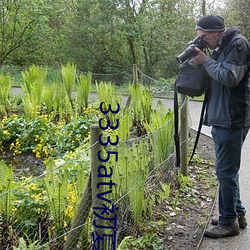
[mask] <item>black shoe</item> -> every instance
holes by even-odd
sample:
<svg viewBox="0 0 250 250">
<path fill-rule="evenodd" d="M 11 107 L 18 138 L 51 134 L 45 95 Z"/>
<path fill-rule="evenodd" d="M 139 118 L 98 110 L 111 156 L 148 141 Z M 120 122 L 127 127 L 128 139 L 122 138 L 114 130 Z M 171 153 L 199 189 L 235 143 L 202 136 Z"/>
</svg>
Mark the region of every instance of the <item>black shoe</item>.
<svg viewBox="0 0 250 250">
<path fill-rule="evenodd" d="M 231 224 L 222 225 L 224 224 L 218 224 L 218 225 L 211 228 L 205 230 L 204 235 L 210 238 L 221 238 L 230 236 L 234 236 L 239 235 L 240 231 L 238 230 L 240 230 L 238 222 L 235 222 Z"/>
<path fill-rule="evenodd" d="M 245 214 L 238 216 L 238 221 L 240 229 L 244 229 L 247 225 L 247 223 L 246 219 Z M 218 224 L 218 219 L 216 218 L 212 218 L 211 220 L 211 224 L 217 226 Z"/>
</svg>

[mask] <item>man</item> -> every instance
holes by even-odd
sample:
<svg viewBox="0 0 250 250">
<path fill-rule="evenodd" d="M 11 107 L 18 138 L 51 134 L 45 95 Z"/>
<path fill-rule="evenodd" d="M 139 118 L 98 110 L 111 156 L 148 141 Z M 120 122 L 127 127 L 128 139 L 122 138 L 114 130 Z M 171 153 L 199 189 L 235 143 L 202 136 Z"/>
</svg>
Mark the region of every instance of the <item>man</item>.
<svg viewBox="0 0 250 250">
<path fill-rule="evenodd" d="M 239 235 L 239 228 L 245 228 L 247 224 L 245 216 L 246 211 L 241 202 L 239 188 L 239 174 L 242 146 L 249 129 L 250 123 L 250 79 L 249 75 L 250 53 L 250 47 L 248 41 L 241 34 L 240 30 L 235 26 L 225 31 L 224 19 L 219 16 L 209 15 L 201 18 L 198 22 L 195 28 L 197 35 L 204 39 L 208 46 L 213 52 L 211 57 L 206 56 L 200 49 L 194 48 L 199 54 L 192 58 L 199 64 L 203 64 L 204 67 L 211 79 L 208 89 L 208 99 L 204 121 L 204 125 L 212 126 L 212 136 L 215 144 L 216 160 L 216 172 L 219 183 L 219 218 L 212 220 L 213 227 L 205 231 L 206 237 L 218 238 L 235 235 Z"/>
</svg>

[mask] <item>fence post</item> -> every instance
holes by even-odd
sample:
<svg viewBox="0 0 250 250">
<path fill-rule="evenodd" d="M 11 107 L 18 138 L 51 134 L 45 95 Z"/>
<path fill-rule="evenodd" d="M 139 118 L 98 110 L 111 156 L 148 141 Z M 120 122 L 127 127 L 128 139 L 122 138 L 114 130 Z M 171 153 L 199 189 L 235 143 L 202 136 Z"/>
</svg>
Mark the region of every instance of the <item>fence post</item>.
<svg viewBox="0 0 250 250">
<path fill-rule="evenodd" d="M 181 100 L 180 119 L 180 146 L 181 144 L 180 153 L 181 157 L 180 162 L 181 175 L 187 176 L 188 170 L 188 97 L 185 95 L 180 94 Z"/>
<path fill-rule="evenodd" d="M 133 81 L 134 85 L 137 85 L 138 83 L 138 74 L 137 65 L 135 64 L 133 64 Z"/>
<path fill-rule="evenodd" d="M 133 64 L 133 84 L 136 86 L 138 83 L 138 74 L 137 65 L 135 64 Z M 125 106 L 124 113 L 126 109 L 130 106 L 131 102 L 131 97 L 129 93 L 129 95 Z"/>
<path fill-rule="evenodd" d="M 77 249 L 77 244 L 81 236 L 81 233 L 83 229 L 83 226 L 87 219 L 89 215 L 89 213 L 91 206 L 91 174 L 88 179 L 88 181 L 84 191 L 80 202 L 78 206 L 77 212 L 74 218 L 71 228 L 69 235 L 68 233 L 67 239 L 64 245 L 63 250 L 66 250 Z M 88 246 L 84 246 L 82 247 L 86 247 Z M 87 239 L 87 234 L 86 237 Z"/>
<path fill-rule="evenodd" d="M 91 126 L 90 130 L 91 152 L 91 165 L 92 187 L 92 203 L 93 207 L 102 207 L 102 205 L 103 201 L 99 198 L 98 199 L 97 195 L 105 192 L 104 185 L 99 185 L 97 184 L 105 181 L 104 177 L 98 177 L 99 173 L 98 167 L 104 164 L 99 160 L 98 154 L 99 150 L 101 152 L 100 156 L 103 157 L 102 154 L 102 148 L 99 142 L 99 137 L 101 134 L 101 130 L 99 126 L 100 125 L 95 124 Z M 105 232 L 105 228 L 94 227 L 93 228 L 95 235 L 98 235 L 95 233 L 97 233 L 101 236 L 106 233 Z M 97 216 L 93 215 L 93 219 L 96 223 L 96 225 L 100 226 L 98 225 L 104 226 L 104 222 L 100 220 Z M 103 249 L 103 243 L 104 242 L 100 241 L 96 243 L 99 244 L 94 246 L 98 247 L 95 249 Z"/>
</svg>

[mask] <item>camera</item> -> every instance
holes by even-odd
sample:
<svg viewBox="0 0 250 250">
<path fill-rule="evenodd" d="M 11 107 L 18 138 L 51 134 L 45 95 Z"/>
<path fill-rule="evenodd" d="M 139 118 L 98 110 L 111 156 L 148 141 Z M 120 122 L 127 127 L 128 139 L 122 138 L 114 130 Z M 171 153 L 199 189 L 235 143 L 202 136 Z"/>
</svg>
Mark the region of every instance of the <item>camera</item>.
<svg viewBox="0 0 250 250">
<path fill-rule="evenodd" d="M 195 47 L 199 48 L 201 50 L 205 49 L 207 46 L 207 44 L 201 37 L 197 36 L 183 52 L 176 57 L 179 63 L 182 63 L 189 58 L 199 54 L 195 51 Z"/>
</svg>

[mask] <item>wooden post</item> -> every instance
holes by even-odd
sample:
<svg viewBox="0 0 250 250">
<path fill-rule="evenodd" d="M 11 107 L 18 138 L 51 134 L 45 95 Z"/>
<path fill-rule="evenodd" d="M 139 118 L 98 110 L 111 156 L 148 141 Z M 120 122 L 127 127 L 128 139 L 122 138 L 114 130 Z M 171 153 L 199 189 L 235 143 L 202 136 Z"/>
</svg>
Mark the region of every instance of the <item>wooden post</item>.
<svg viewBox="0 0 250 250">
<path fill-rule="evenodd" d="M 135 64 L 133 64 L 133 84 L 136 86 L 138 83 L 138 74 L 137 65 Z M 130 106 L 131 102 L 131 96 L 129 95 L 125 106 L 124 113 L 126 109 Z"/>
<path fill-rule="evenodd" d="M 103 182 L 104 182 L 104 177 L 98 177 L 98 167 L 104 164 L 99 160 L 98 155 L 99 150 L 101 153 L 101 157 L 103 157 L 102 154 L 102 147 L 99 142 L 99 137 L 101 134 L 101 130 L 98 125 L 92 125 L 90 129 L 90 138 L 92 147 L 91 148 L 91 166 L 92 186 L 92 203 L 93 207 L 102 207 L 103 201 L 99 198 L 97 196 L 98 194 L 103 193 L 105 192 L 104 187 L 104 185 L 98 185 L 98 183 Z M 93 227 L 93 230 L 95 234 L 97 233 L 101 236 L 106 233 L 104 228 L 98 228 Z M 100 219 L 94 215 L 93 218 L 96 222 L 97 225 L 104 225 L 104 222 Z M 103 242 L 99 241 L 99 246 L 95 246 L 99 249 L 103 249 L 102 246 Z"/>
<path fill-rule="evenodd" d="M 180 146 L 181 144 L 180 153 L 181 157 L 180 162 L 180 167 L 182 175 L 187 176 L 188 172 L 188 97 L 185 95 L 180 94 L 181 100 L 180 119 Z"/>
<path fill-rule="evenodd" d="M 136 85 L 138 84 L 138 74 L 137 65 L 135 64 L 133 64 L 133 84 Z"/>
<path fill-rule="evenodd" d="M 63 250 L 66 250 L 77 249 L 77 244 L 80 238 L 83 227 L 82 225 L 85 223 L 89 215 L 89 213 L 91 206 L 91 174 L 88 179 L 88 181 L 84 191 L 80 202 L 78 206 L 77 212 L 74 218 L 71 228 L 70 232 L 67 237 L 67 239 L 64 245 Z M 86 247 L 87 249 L 87 246 L 83 246 L 84 248 Z"/>
<path fill-rule="evenodd" d="M 90 133 L 91 155 L 91 172 L 88 181 L 87 185 L 85 188 L 80 204 L 79 204 L 77 213 L 73 221 L 70 233 L 68 235 L 66 242 L 65 242 L 63 250 L 69 250 L 77 248 L 77 244 L 80 238 L 83 227 L 81 225 L 85 223 L 89 215 L 90 208 L 92 203 L 94 207 L 101 207 L 102 203 L 100 199 L 97 198 L 97 193 L 103 192 L 103 184 L 97 189 L 97 185 L 103 178 L 98 177 L 98 166 L 102 165 L 98 158 L 98 151 L 103 149 L 102 148 L 99 142 L 99 137 L 101 133 L 101 130 L 98 125 L 92 125 L 90 128 Z M 100 235 L 104 234 L 103 229 L 98 228 L 94 230 Z M 102 242 L 100 242 L 98 249 L 102 249 Z M 84 246 L 84 249 L 88 247 Z"/>
</svg>

